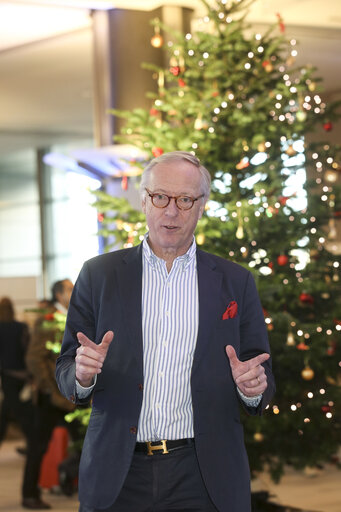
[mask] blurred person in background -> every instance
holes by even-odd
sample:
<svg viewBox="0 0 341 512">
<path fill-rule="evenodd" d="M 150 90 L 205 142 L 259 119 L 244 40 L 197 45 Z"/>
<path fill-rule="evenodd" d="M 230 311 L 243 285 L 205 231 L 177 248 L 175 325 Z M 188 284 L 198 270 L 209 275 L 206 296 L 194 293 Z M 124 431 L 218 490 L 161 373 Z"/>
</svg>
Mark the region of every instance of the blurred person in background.
<svg viewBox="0 0 341 512">
<path fill-rule="evenodd" d="M 32 409 L 32 405 L 29 393 L 24 392 L 28 389 L 28 373 L 25 362 L 25 358 L 29 340 L 29 330 L 27 324 L 16 320 L 12 300 L 6 296 L 0 299 L 0 364 L 1 386 L 3 398 L 1 406 L 0 419 L 0 445 L 5 438 L 8 426 L 11 420 L 16 420 L 27 440 L 30 434 L 30 421 Z"/>
<path fill-rule="evenodd" d="M 51 506 L 42 500 L 39 485 L 40 469 L 43 457 L 47 449 L 54 428 L 61 425 L 69 427 L 65 422 L 64 415 L 74 410 L 74 405 L 64 398 L 59 391 L 55 379 L 55 364 L 57 355 L 46 347 L 46 341 L 56 341 L 57 333 L 52 324 L 51 328 L 43 326 L 47 318 L 42 314 L 35 324 L 27 352 L 26 363 L 34 383 L 34 426 L 32 439 L 28 447 L 28 454 L 24 475 L 22 504 L 24 508 L 39 510 L 52 508 Z M 52 306 L 47 313 L 50 318 L 55 312 L 66 314 L 73 288 L 72 282 L 67 278 L 54 283 L 52 287 Z"/>
</svg>

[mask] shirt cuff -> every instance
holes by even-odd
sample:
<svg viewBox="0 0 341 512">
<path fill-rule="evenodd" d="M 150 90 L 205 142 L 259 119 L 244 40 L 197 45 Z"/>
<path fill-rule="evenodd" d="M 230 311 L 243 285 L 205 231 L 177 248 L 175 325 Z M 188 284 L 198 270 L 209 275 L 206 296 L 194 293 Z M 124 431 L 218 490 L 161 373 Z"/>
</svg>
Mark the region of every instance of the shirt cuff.
<svg viewBox="0 0 341 512">
<path fill-rule="evenodd" d="M 79 399 L 84 399 L 88 397 L 91 393 L 95 385 L 97 380 L 97 376 L 95 376 L 94 379 L 94 383 L 89 387 L 85 387 L 81 386 L 79 382 L 76 379 L 76 392 Z"/>
<path fill-rule="evenodd" d="M 261 401 L 262 397 L 262 394 L 257 395 L 252 397 L 249 397 L 243 394 L 239 388 L 237 386 L 237 390 L 241 398 L 245 404 L 246 405 L 250 407 L 257 407 Z"/>
</svg>

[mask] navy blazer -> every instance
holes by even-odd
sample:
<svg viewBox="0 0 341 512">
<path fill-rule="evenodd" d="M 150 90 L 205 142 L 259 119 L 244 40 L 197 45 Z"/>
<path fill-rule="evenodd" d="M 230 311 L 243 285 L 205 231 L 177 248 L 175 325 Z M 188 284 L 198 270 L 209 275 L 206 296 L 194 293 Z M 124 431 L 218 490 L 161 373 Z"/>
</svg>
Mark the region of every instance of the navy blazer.
<svg viewBox="0 0 341 512">
<path fill-rule="evenodd" d="M 57 362 L 56 376 L 60 391 L 72 401 L 81 402 L 77 397 L 75 382 L 75 355 L 78 344 L 76 333 L 81 331 L 98 344 L 104 335 L 108 330 L 114 331 L 114 338 L 93 392 L 92 411 L 83 447 L 79 477 L 79 495 L 81 504 L 96 508 L 107 508 L 114 502 L 121 489 L 132 461 L 143 394 L 143 354 L 141 310 L 142 286 L 142 245 L 98 256 L 85 263 L 75 285 L 70 304 L 61 354 Z M 202 475 L 210 496 L 218 510 L 222 512 L 250 512 L 250 474 L 240 418 L 240 400 L 225 351 L 226 344 L 233 345 L 240 359 L 247 360 L 263 352 L 270 352 L 262 308 L 251 273 L 239 265 L 197 249 L 197 263 L 199 298 L 199 328 L 191 376 L 195 446 Z M 246 408 L 250 414 L 260 414 L 269 403 L 274 391 L 274 382 L 271 370 L 271 364 L 269 360 L 264 364 L 268 385 L 258 408 Z M 222 320 L 223 314 L 231 300 L 238 303 L 237 317 Z"/>
</svg>

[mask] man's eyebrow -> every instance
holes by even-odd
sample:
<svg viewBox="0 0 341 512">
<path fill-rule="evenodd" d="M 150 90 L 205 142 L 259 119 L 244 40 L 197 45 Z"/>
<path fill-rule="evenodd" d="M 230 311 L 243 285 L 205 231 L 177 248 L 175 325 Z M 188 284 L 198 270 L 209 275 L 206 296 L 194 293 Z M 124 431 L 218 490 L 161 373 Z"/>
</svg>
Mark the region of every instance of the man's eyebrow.
<svg viewBox="0 0 341 512">
<path fill-rule="evenodd" d="M 161 188 L 157 188 L 152 192 L 153 191 L 149 191 L 154 194 L 157 193 L 162 193 L 166 195 L 169 195 L 169 193 L 163 189 Z M 195 195 L 194 193 L 186 192 L 179 192 L 181 193 L 177 194 L 177 197 L 184 196 L 190 197 L 194 197 Z"/>
</svg>

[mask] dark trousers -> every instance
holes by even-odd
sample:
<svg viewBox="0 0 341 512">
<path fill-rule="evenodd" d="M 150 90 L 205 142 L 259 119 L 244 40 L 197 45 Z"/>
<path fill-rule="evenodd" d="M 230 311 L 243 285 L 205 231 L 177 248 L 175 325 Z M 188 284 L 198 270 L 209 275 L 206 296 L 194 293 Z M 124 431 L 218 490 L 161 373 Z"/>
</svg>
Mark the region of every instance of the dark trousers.
<svg viewBox="0 0 341 512">
<path fill-rule="evenodd" d="M 182 447 L 167 454 L 155 454 L 150 456 L 139 453 L 134 454 L 133 461 L 122 489 L 116 501 L 111 507 L 104 509 L 93 509 L 81 504 L 78 512 L 169 512 L 173 511 L 190 512 L 218 512 L 208 494 L 200 472 L 194 445 Z"/>
<path fill-rule="evenodd" d="M 47 449 L 54 427 L 65 423 L 64 420 L 65 411 L 57 408 L 51 404 L 48 396 L 40 395 L 38 405 L 34 407 L 34 413 L 32 419 L 32 433 L 28 442 L 27 448 L 26 465 L 25 463 L 22 491 L 23 498 L 40 498 L 40 493 L 39 484 L 40 468 L 43 457 Z"/>
</svg>

